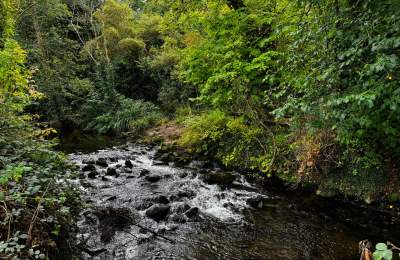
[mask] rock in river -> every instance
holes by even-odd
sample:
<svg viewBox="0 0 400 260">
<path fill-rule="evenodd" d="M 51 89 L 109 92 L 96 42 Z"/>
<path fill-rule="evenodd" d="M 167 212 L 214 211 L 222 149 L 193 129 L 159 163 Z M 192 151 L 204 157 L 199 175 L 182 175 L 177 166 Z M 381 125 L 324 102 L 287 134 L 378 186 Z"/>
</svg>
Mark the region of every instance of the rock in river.
<svg viewBox="0 0 400 260">
<path fill-rule="evenodd" d="M 83 172 L 91 171 L 95 171 L 96 169 L 95 165 L 92 164 L 88 164 L 82 167 L 82 169 Z"/>
<path fill-rule="evenodd" d="M 255 197 L 251 197 L 246 200 L 246 203 L 252 207 L 255 208 L 262 208 L 263 206 L 263 202 L 264 198 L 261 196 L 253 196 Z"/>
<path fill-rule="evenodd" d="M 93 179 L 95 179 L 98 174 L 99 173 L 95 170 L 88 173 L 88 178 Z"/>
<path fill-rule="evenodd" d="M 148 217 L 153 219 L 157 221 L 161 221 L 161 220 L 165 219 L 168 214 L 170 210 L 170 206 L 168 205 L 157 204 L 152 206 L 148 209 L 147 209 L 145 213 Z"/>
<path fill-rule="evenodd" d="M 134 167 L 133 166 L 132 162 L 130 160 L 126 160 L 125 163 L 125 167 L 130 168 Z"/>
<path fill-rule="evenodd" d="M 186 221 L 185 217 L 181 214 L 173 213 L 173 214 L 169 216 L 169 220 L 177 223 L 185 223 Z"/>
<path fill-rule="evenodd" d="M 184 213 L 187 216 L 185 217 L 191 218 L 197 216 L 199 213 L 199 208 L 197 207 L 193 207 L 191 208 Z"/>
<path fill-rule="evenodd" d="M 140 177 L 144 176 L 150 173 L 150 171 L 146 169 L 142 169 L 140 172 Z"/>
<path fill-rule="evenodd" d="M 228 172 L 207 172 L 209 173 L 204 173 L 203 178 L 204 182 L 205 182 L 209 184 L 228 185 L 232 184 L 232 183 L 235 179 L 235 177 L 232 173 Z"/>
<path fill-rule="evenodd" d="M 151 200 L 158 203 L 165 204 L 169 204 L 170 202 L 166 196 L 162 195 L 158 195 L 154 197 Z"/>
<path fill-rule="evenodd" d="M 161 176 L 157 174 L 151 174 L 153 175 L 149 175 L 144 178 L 149 182 L 153 182 L 152 183 L 159 181 L 161 178 Z"/>
<path fill-rule="evenodd" d="M 108 168 L 107 169 L 106 175 L 111 176 L 116 176 L 117 174 L 117 172 L 115 168 L 110 167 Z"/>
<path fill-rule="evenodd" d="M 107 167 L 108 165 L 106 158 L 99 158 L 96 162 L 96 164 L 102 167 Z"/>
</svg>

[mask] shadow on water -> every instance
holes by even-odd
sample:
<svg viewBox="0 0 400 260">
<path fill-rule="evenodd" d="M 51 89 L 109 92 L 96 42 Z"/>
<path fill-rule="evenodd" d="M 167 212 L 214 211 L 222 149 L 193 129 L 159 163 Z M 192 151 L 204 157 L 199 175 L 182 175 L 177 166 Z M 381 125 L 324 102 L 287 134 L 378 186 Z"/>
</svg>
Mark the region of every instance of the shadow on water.
<svg viewBox="0 0 400 260">
<path fill-rule="evenodd" d="M 72 153 L 79 153 L 77 152 L 85 153 L 89 153 L 97 151 L 103 149 L 112 147 L 118 145 L 124 144 L 127 141 L 123 138 L 109 135 L 99 135 L 95 133 L 86 132 L 86 133 L 76 130 L 71 131 L 66 131 L 61 133 L 59 137 L 60 142 L 56 148 L 61 151 L 67 154 Z"/>
<path fill-rule="evenodd" d="M 156 163 L 154 150 L 144 146 L 126 145 L 126 140 L 116 140 L 111 137 L 97 136 L 75 132 L 61 137 L 60 149 L 70 154 L 70 159 L 82 168 L 90 162 L 105 158 L 108 164 L 103 167 L 96 164 L 97 175 L 89 179 L 87 172 L 82 172 L 82 178 L 86 184 L 84 199 L 108 212 L 112 209 L 125 210 L 134 214 L 136 223 L 167 237 L 177 243 L 171 243 L 134 225 L 114 230 L 111 237 L 105 243 L 98 231 L 105 228 L 104 224 L 94 224 L 102 221 L 98 212 L 85 211 L 80 222 L 80 237 L 89 237 L 86 244 L 90 248 L 101 249 L 101 254 L 95 257 L 86 256 L 85 259 L 258 259 L 359 259 L 358 241 L 369 238 L 374 243 L 387 241 L 400 242 L 399 214 L 386 214 L 365 206 L 355 205 L 346 202 L 322 198 L 309 193 L 266 188 L 246 180 L 241 175 L 236 175 L 237 187 L 224 188 L 206 183 L 201 178 L 203 169 L 182 167 Z M 170 215 L 161 221 L 155 221 L 146 217 L 146 210 L 151 204 L 151 200 L 162 196 L 170 208 Z M 198 208 L 200 213 L 197 219 L 187 219 L 183 222 L 171 220 L 172 214 L 180 214 L 179 209 L 185 206 Z M 262 208 L 255 208 L 248 205 L 248 199 L 258 196 L 264 196 Z M 147 174 L 158 175 L 157 181 L 148 182 Z M 111 176 L 107 173 L 109 168 L 116 168 L 115 175 Z M 127 159 L 133 164 L 131 168 L 125 167 Z M 124 143 L 123 147 L 113 147 Z M 120 220 L 110 225 L 120 224 Z"/>
</svg>

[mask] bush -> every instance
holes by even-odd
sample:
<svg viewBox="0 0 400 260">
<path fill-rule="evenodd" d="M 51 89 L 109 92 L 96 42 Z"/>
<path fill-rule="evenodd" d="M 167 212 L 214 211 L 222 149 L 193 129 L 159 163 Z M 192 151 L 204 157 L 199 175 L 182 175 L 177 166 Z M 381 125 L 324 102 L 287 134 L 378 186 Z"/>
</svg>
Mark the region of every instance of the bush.
<svg viewBox="0 0 400 260">
<path fill-rule="evenodd" d="M 13 115 L 14 119 L 6 118 L 11 113 L 6 113 L 4 106 L 0 112 L 4 121 L 0 128 L 0 181 L 0 258 L 25 259 L 29 257 L 35 259 L 43 259 L 47 257 L 54 259 L 70 255 L 72 242 L 67 242 L 71 237 L 71 229 L 74 225 L 74 218 L 77 208 L 79 195 L 67 182 L 67 173 L 73 172 L 73 168 L 67 164 L 63 155 L 52 150 L 53 142 L 44 140 L 45 136 L 52 133 L 51 129 L 41 130 L 31 126 L 31 122 L 25 120 L 20 116 Z"/>
<path fill-rule="evenodd" d="M 92 129 L 100 133 L 118 132 L 116 133 L 131 131 L 139 132 L 150 127 L 162 119 L 162 115 L 158 108 L 152 103 L 139 100 L 133 100 L 121 97 L 119 101 L 119 105 L 113 108 L 101 115 L 94 118 L 88 125 L 88 129 Z"/>
<path fill-rule="evenodd" d="M 182 122 L 187 127 L 180 140 L 180 144 L 193 152 L 204 153 L 210 156 L 219 159 L 225 166 L 242 167 L 259 170 L 270 174 L 272 170 L 274 152 L 273 145 L 264 131 L 260 128 L 246 124 L 243 117 L 236 117 L 230 116 L 219 110 L 214 110 L 198 115 L 192 115 Z"/>
</svg>

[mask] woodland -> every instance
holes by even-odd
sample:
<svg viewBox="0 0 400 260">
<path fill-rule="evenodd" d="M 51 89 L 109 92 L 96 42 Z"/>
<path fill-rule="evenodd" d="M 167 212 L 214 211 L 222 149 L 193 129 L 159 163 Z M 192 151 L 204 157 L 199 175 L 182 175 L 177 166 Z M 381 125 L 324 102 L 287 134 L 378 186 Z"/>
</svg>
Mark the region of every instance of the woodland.
<svg viewBox="0 0 400 260">
<path fill-rule="evenodd" d="M 74 173 L 75 169 L 56 148 L 58 134 L 78 129 L 89 133 L 113 136 L 141 136 L 149 129 L 172 123 L 181 133 L 174 145 L 191 153 L 203 154 L 227 167 L 251 171 L 261 179 L 276 178 L 294 188 L 309 189 L 324 197 L 338 196 L 362 204 L 379 204 L 385 207 L 398 207 L 400 199 L 400 0 L 147 0 L 0 0 L 0 259 L 56 259 L 59 252 L 71 252 L 69 241 L 80 205 L 79 192 L 61 177 Z"/>
</svg>

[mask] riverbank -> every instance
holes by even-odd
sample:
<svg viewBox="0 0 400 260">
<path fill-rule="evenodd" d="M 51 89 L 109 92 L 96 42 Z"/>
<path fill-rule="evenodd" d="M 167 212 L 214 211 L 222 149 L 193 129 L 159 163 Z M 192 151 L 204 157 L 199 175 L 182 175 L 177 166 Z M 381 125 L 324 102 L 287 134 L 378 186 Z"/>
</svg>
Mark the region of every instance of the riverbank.
<svg viewBox="0 0 400 260">
<path fill-rule="evenodd" d="M 335 185 L 329 186 L 329 183 L 321 183 L 322 180 L 317 181 L 312 179 L 302 178 L 293 178 L 298 173 L 288 173 L 282 174 L 278 173 L 272 174 L 266 174 L 256 169 L 245 168 L 246 164 L 245 158 L 233 166 L 227 166 L 221 160 L 215 156 L 218 152 L 214 151 L 219 149 L 217 142 L 214 147 L 210 147 L 210 151 L 205 152 L 181 143 L 182 135 L 187 131 L 183 124 L 172 121 L 148 130 L 143 137 L 143 142 L 150 145 L 155 145 L 159 147 L 158 152 L 158 157 L 166 162 L 172 162 L 183 165 L 192 160 L 199 160 L 203 166 L 216 166 L 228 170 L 234 170 L 240 172 L 266 188 L 278 191 L 283 190 L 286 192 L 298 192 L 308 194 L 314 194 L 324 198 L 331 198 L 336 201 L 362 207 L 373 209 L 374 211 L 395 216 L 400 216 L 400 201 L 396 199 L 394 200 L 384 196 L 376 197 L 373 199 L 369 197 L 364 198 L 359 196 L 356 190 L 348 189 L 344 192 L 338 189 L 335 189 Z M 341 175 L 337 175 L 337 172 L 333 172 L 332 176 L 336 176 L 338 182 Z"/>
</svg>

